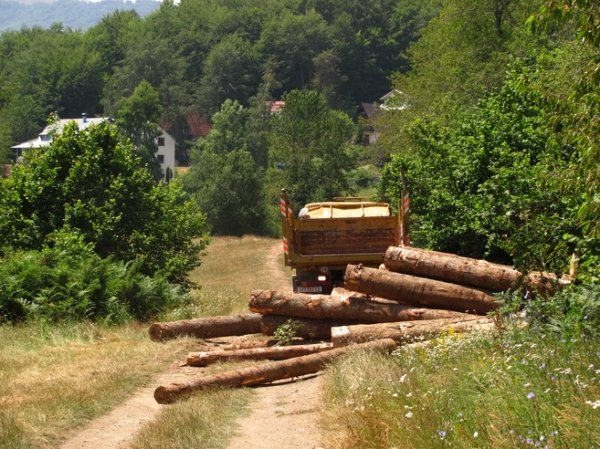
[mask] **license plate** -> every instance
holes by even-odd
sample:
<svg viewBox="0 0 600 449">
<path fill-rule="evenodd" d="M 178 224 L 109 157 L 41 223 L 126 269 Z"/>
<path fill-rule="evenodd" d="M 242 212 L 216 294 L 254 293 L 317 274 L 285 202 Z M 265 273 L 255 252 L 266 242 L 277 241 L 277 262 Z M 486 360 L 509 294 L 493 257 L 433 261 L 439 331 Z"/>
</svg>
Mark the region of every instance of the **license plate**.
<svg viewBox="0 0 600 449">
<path fill-rule="evenodd" d="M 298 285 L 297 290 L 299 293 L 321 293 L 322 291 L 322 286 L 316 286 L 306 287 L 299 286 Z"/>
</svg>

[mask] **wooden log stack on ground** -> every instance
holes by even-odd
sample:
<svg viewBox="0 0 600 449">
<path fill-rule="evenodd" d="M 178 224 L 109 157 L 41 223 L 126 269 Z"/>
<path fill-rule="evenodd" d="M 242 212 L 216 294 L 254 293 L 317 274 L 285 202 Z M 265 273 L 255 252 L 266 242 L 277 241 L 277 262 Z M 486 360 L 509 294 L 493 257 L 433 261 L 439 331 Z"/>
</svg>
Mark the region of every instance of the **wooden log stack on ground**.
<svg viewBox="0 0 600 449">
<path fill-rule="evenodd" d="M 183 335 L 191 335 L 205 339 L 217 337 L 260 333 L 264 336 L 272 336 L 284 325 L 293 324 L 295 336 L 304 340 L 304 344 L 287 347 L 268 347 L 198 352 L 188 354 L 187 365 L 202 366 L 229 360 L 278 360 L 261 365 L 204 377 L 187 383 L 162 386 L 155 391 L 155 399 L 161 403 L 170 403 L 195 391 L 215 386 L 247 386 L 316 372 L 336 357 L 346 352 L 345 345 L 356 345 L 371 350 L 384 348 L 387 352 L 416 339 L 425 339 L 445 333 L 470 332 L 492 334 L 496 328 L 494 320 L 486 316 L 501 306 L 494 294 L 523 284 L 539 293 L 550 294 L 568 282 L 546 274 L 535 273 L 525 276 L 510 267 L 438 252 L 402 247 L 389 247 L 385 255 L 383 267 L 378 269 L 349 264 L 346 269 L 344 289 L 334 289 L 331 295 L 305 294 L 274 290 L 252 290 L 248 306 L 250 313 L 229 317 L 211 317 L 167 323 L 154 323 L 150 328 L 150 336 L 155 342 Z"/>
</svg>

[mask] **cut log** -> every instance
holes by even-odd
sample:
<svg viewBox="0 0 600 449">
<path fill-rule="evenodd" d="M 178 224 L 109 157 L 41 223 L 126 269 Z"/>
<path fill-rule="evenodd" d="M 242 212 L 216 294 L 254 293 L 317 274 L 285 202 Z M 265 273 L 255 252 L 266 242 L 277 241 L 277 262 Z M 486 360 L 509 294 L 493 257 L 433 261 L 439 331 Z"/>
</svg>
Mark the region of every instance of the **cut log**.
<svg viewBox="0 0 600 449">
<path fill-rule="evenodd" d="M 243 314 L 227 316 L 216 316 L 170 322 L 161 322 L 153 323 L 149 329 L 149 335 L 151 340 L 158 342 L 182 336 L 192 336 L 200 338 L 211 338 L 229 336 L 234 336 L 260 333 L 260 321 L 262 316 L 259 314 L 251 313 L 249 314 Z"/>
<path fill-rule="evenodd" d="M 348 351 L 350 347 L 343 347 L 330 350 L 325 352 L 303 356 L 281 361 L 271 362 L 262 365 L 249 367 L 234 371 L 202 377 L 185 383 L 174 383 L 156 388 L 153 396 L 159 404 L 172 403 L 179 399 L 189 396 L 196 391 L 216 387 L 229 387 L 229 388 L 250 386 L 274 381 L 282 379 L 287 379 L 317 372 L 322 369 L 334 359 Z M 387 339 L 379 341 L 375 341 L 353 346 L 351 348 L 389 352 L 396 348 L 395 340 Z"/>
<path fill-rule="evenodd" d="M 312 344 L 285 346 L 279 346 L 234 350 L 224 350 L 205 352 L 192 352 L 188 354 L 187 359 L 188 366 L 206 366 L 215 363 L 233 360 L 283 360 L 321 352 L 331 350 L 334 346 L 330 343 L 322 343 L 320 344 Z"/>
<path fill-rule="evenodd" d="M 491 295 L 475 288 L 462 286 L 456 284 L 398 273 L 350 264 L 347 268 L 345 274 L 345 289 L 404 302 L 414 305 L 484 315 L 500 306 L 500 302 Z"/>
<path fill-rule="evenodd" d="M 447 253 L 432 251 L 411 247 L 395 247 L 391 246 L 387 250 L 384 257 L 384 265 L 386 269 L 395 272 L 423 277 L 500 292 L 516 288 L 523 284 L 530 289 L 545 294 L 551 294 L 562 285 L 571 282 L 565 279 L 560 279 L 552 273 L 533 272 L 525 276 L 519 271 L 509 266 Z"/>
<path fill-rule="evenodd" d="M 465 314 L 460 312 L 441 309 L 415 308 L 415 306 L 373 301 L 357 296 L 352 296 L 352 292 L 339 296 L 334 296 L 318 294 L 307 294 L 284 291 L 262 290 L 253 290 L 249 304 L 249 310 L 265 315 L 274 314 L 295 317 L 317 319 L 328 319 L 351 320 L 363 323 L 376 323 L 432 319 L 455 318 L 466 318 Z"/>
<path fill-rule="evenodd" d="M 261 334 L 268 336 L 273 336 L 277 330 L 281 325 L 285 324 L 291 319 L 293 324 L 296 324 L 296 336 L 303 339 L 310 340 L 331 340 L 331 327 L 358 324 L 360 322 L 344 320 L 321 320 L 304 318 L 300 318 L 277 315 L 264 315 L 261 320 Z"/>
<path fill-rule="evenodd" d="M 491 318 L 481 318 L 467 321 L 453 320 L 439 320 L 372 324 L 336 327 L 332 329 L 332 342 L 335 347 L 341 346 L 345 346 L 349 344 L 390 338 L 400 344 L 407 343 L 418 337 L 430 338 L 446 332 L 491 332 L 497 327 Z"/>
</svg>

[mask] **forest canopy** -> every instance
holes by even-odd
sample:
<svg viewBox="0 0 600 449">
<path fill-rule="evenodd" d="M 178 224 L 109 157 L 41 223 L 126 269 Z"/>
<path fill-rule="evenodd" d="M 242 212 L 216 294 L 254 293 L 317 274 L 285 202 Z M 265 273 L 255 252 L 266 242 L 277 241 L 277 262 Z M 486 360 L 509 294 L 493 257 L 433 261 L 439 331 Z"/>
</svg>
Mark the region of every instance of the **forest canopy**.
<svg viewBox="0 0 600 449">
<path fill-rule="evenodd" d="M 178 165 L 190 167 L 187 174 L 174 179 L 206 215 L 207 224 L 214 234 L 240 235 L 247 232 L 277 235 L 277 194 L 284 186 L 296 202 L 315 201 L 355 193 L 371 179 L 366 167 L 375 168 L 382 178 L 373 196 L 396 204 L 400 190 L 400 170 L 404 168 L 411 193 L 414 245 L 517 265 L 521 268 L 567 272 L 571 260 L 577 258 L 582 275 L 594 280 L 599 258 L 598 143 L 597 117 L 599 22 L 594 4 L 579 0 L 548 2 L 540 0 L 348 0 L 183 0 L 177 3 L 165 0 L 156 11 L 143 18 L 133 11 L 116 11 L 85 31 L 54 26 L 3 32 L 0 37 L 0 157 L 7 163 L 10 145 L 35 137 L 51 112 L 63 117 L 78 117 L 82 113 L 112 117 L 134 142 L 138 134 L 129 122 L 139 115 L 138 97 L 154 105 L 152 119 L 176 138 Z M 213 134 L 195 141 L 189 124 L 191 116 L 210 124 Z M 361 104 L 372 105 L 377 112 L 366 121 L 358 118 Z M 373 145 L 364 145 L 364 133 L 378 136 Z M 398 93 L 382 108 L 383 97 L 390 92 Z M 286 106 L 273 108 L 278 100 Z"/>
</svg>

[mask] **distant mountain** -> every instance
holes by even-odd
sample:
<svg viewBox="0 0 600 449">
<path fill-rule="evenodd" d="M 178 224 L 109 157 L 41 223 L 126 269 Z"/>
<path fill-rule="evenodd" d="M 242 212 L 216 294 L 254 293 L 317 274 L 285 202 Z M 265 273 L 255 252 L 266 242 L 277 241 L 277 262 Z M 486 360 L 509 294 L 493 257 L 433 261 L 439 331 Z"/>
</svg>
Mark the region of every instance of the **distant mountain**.
<svg viewBox="0 0 600 449">
<path fill-rule="evenodd" d="M 111 14 L 116 10 L 136 10 L 140 16 L 144 17 L 160 7 L 160 1 L 148 0 L 125 1 L 121 0 L 107 0 L 92 2 L 88 2 L 76 0 L 59 0 L 52 2 L 39 2 L 27 4 L 12 0 L 0 0 L 0 32 L 8 30 L 18 31 L 23 27 L 31 28 L 37 26 L 48 29 L 53 23 L 60 23 L 66 28 L 85 30 L 96 24 L 105 16 Z"/>
</svg>

